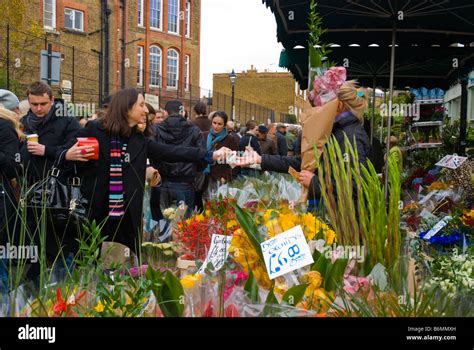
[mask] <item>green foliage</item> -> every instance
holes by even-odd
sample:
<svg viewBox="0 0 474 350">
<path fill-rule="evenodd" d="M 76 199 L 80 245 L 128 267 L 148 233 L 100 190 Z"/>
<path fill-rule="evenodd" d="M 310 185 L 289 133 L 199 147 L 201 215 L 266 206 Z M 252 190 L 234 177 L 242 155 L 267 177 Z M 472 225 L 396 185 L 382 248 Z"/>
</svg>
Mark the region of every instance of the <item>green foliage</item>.
<svg viewBox="0 0 474 350">
<path fill-rule="evenodd" d="M 236 204 L 236 213 L 237 221 L 248 237 L 255 250 L 263 261 L 264 259 L 260 244 L 263 242 L 263 238 L 262 238 L 254 221 L 252 216 L 248 213 L 244 211 Z"/>
<path fill-rule="evenodd" d="M 369 161 L 366 167 L 360 165 L 356 148 L 352 146 L 347 137 L 345 137 L 344 144 L 345 154 L 343 154 L 337 141 L 333 136 L 326 145 L 319 169 L 319 179 L 323 201 L 331 224 L 336 232 L 336 241 L 342 246 L 355 246 L 364 245 L 366 254 L 362 272 L 368 273 L 378 262 L 386 267 L 392 282 L 398 286 L 400 282 L 400 274 L 398 270 L 401 245 L 399 225 L 400 175 L 394 159 L 389 161 L 389 189 L 388 204 L 385 199 L 383 187 L 373 166 Z M 314 265 L 322 265 L 325 261 L 319 261 L 320 257 Z M 321 266 L 314 266 L 320 271 Z"/>
<path fill-rule="evenodd" d="M 308 284 L 300 284 L 302 285 L 297 285 L 287 290 L 287 292 L 283 295 L 282 300 L 282 301 L 287 303 L 292 306 L 294 306 L 298 304 L 302 299 L 305 293 Z"/>
<path fill-rule="evenodd" d="M 256 303 L 260 302 L 259 291 L 258 283 L 253 274 L 252 270 L 250 270 L 248 279 L 245 284 L 244 289 L 248 294 L 251 301 L 255 303 Z"/>
</svg>

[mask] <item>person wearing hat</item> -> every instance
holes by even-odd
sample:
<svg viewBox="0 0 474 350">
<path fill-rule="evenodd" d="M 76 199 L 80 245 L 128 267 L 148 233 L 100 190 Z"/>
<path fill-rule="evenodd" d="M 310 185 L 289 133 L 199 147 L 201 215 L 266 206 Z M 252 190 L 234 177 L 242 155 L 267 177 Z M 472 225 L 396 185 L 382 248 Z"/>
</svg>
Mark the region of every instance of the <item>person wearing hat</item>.
<svg viewBox="0 0 474 350">
<path fill-rule="evenodd" d="M 273 123 L 270 127 L 269 132 L 270 135 L 274 135 L 274 137 L 276 140 L 278 150 L 278 154 L 282 156 L 287 156 L 288 151 L 287 142 L 285 138 L 284 133 L 286 133 L 286 127 L 285 125 L 280 123 L 280 124 Z"/>
<path fill-rule="evenodd" d="M 258 138 L 262 154 L 265 154 L 274 155 L 278 154 L 277 147 L 275 140 L 268 137 L 267 138 L 269 129 L 264 125 L 259 125 L 258 129 L 257 130 L 257 138 Z"/>
<path fill-rule="evenodd" d="M 15 94 L 8 90 L 0 89 L 0 105 L 1 105 L 6 109 L 16 113 L 19 114 L 20 112 L 19 106 L 20 102 L 18 98 Z"/>
</svg>

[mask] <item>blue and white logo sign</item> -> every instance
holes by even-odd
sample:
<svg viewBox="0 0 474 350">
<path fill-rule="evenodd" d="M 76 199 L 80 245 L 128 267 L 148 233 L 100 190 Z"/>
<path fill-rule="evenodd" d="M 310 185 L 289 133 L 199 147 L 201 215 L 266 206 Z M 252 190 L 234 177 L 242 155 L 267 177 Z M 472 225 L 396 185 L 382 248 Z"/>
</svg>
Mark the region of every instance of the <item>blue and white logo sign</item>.
<svg viewBox="0 0 474 350">
<path fill-rule="evenodd" d="M 287 273 L 313 263 L 314 261 L 311 255 L 310 250 L 301 227 L 302 226 L 297 226 L 262 243 L 261 246 L 268 274 L 270 279 L 274 279 Z"/>
</svg>

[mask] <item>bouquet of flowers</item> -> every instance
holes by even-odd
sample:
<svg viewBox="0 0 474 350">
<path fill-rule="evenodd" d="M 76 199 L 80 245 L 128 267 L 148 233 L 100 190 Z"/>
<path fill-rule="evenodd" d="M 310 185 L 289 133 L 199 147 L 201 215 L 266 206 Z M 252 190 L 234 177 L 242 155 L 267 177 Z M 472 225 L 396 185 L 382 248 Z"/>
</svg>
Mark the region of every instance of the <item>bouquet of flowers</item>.
<svg viewBox="0 0 474 350">
<path fill-rule="evenodd" d="M 316 76 L 313 82 L 313 89 L 309 93 L 309 98 L 313 105 L 317 107 L 322 106 L 328 102 L 336 98 L 338 89 L 343 85 L 346 80 L 347 76 L 346 69 L 343 67 L 331 67 L 322 75 Z"/>
</svg>

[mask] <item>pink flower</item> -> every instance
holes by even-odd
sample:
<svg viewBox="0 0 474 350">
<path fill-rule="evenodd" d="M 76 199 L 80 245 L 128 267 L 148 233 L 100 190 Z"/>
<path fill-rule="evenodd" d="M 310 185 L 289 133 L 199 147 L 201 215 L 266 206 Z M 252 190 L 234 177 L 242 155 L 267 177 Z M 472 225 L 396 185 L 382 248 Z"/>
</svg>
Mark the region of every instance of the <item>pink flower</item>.
<svg viewBox="0 0 474 350">
<path fill-rule="evenodd" d="M 345 67 L 331 67 L 321 76 L 316 77 L 313 82 L 313 90 L 309 94 L 309 98 L 313 102 L 315 106 L 321 106 L 337 97 L 337 91 L 346 80 L 347 75 Z"/>
</svg>

